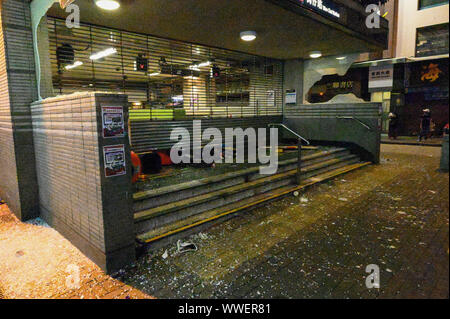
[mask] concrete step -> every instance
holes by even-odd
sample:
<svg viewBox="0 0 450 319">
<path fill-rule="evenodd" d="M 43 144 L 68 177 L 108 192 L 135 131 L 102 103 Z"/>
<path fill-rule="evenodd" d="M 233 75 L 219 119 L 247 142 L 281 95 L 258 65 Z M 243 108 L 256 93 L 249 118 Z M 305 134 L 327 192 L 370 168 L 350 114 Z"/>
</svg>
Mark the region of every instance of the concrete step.
<svg viewBox="0 0 450 319">
<path fill-rule="evenodd" d="M 197 180 L 136 193 L 133 195 L 134 205 L 134 211 L 137 212 L 193 197 L 247 182 L 266 177 L 267 176 L 259 174 L 259 167 L 251 167 L 251 168 L 214 176 Z M 340 156 L 350 154 L 345 148 L 337 148 L 319 152 L 303 157 L 303 166 L 305 167 L 310 164 L 315 163 Z M 280 161 L 277 173 L 282 173 L 296 168 L 297 159 L 293 158 L 285 161 Z"/>
<path fill-rule="evenodd" d="M 315 176 L 302 181 L 301 185 L 291 185 L 285 186 L 236 202 L 225 205 L 225 206 L 209 210 L 161 227 L 156 228 L 137 236 L 137 243 L 144 245 L 146 250 L 153 250 L 174 242 L 181 238 L 186 237 L 222 222 L 234 216 L 238 213 L 246 212 L 270 201 L 275 200 L 299 190 L 303 190 L 312 185 L 326 181 L 346 173 L 360 168 L 369 165 L 371 162 L 365 162 L 346 165 Z"/>
<path fill-rule="evenodd" d="M 197 196 L 135 213 L 134 217 L 135 219 L 136 233 L 141 233 L 151 229 L 160 227 L 208 210 L 213 209 L 257 195 L 277 188 L 295 183 L 297 169 L 278 174 L 269 176 L 216 191 Z M 302 175 L 305 179 L 323 172 L 358 162 L 359 160 L 357 156 L 349 154 L 310 165 L 303 168 Z"/>
</svg>

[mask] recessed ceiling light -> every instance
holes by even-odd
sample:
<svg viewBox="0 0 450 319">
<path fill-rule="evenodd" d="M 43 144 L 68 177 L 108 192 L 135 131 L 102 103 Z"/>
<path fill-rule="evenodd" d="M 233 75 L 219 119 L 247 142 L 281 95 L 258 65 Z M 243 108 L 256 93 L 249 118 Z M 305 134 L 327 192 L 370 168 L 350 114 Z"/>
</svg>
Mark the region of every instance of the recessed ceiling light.
<svg viewBox="0 0 450 319">
<path fill-rule="evenodd" d="M 120 7 L 120 3 L 116 0 L 95 0 L 96 5 L 102 9 L 107 10 L 115 10 L 119 8 Z"/>
<path fill-rule="evenodd" d="M 244 31 L 240 33 L 240 38 L 244 41 L 252 41 L 256 39 L 256 35 L 257 35 L 255 31 Z"/>
<path fill-rule="evenodd" d="M 336 58 L 338 60 L 345 60 L 346 58 L 346 56 L 341 56 Z"/>
<path fill-rule="evenodd" d="M 309 56 L 314 59 L 319 58 L 323 55 L 322 54 L 320 51 L 314 51 L 310 52 Z"/>
</svg>

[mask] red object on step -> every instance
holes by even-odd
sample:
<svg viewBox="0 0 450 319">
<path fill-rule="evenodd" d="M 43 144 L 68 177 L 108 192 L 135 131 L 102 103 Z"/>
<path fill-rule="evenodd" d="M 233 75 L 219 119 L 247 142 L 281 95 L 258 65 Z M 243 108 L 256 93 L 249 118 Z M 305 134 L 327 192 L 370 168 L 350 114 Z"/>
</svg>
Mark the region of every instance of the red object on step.
<svg viewBox="0 0 450 319">
<path fill-rule="evenodd" d="M 172 162 L 170 157 L 167 153 L 162 151 L 158 151 L 157 154 L 160 156 L 161 160 L 161 165 L 165 166 L 172 165 Z"/>
<path fill-rule="evenodd" d="M 132 151 L 131 152 L 131 159 L 133 171 L 132 183 L 136 183 L 139 179 L 139 178 L 142 173 L 142 166 L 141 161 L 138 155 Z"/>
</svg>

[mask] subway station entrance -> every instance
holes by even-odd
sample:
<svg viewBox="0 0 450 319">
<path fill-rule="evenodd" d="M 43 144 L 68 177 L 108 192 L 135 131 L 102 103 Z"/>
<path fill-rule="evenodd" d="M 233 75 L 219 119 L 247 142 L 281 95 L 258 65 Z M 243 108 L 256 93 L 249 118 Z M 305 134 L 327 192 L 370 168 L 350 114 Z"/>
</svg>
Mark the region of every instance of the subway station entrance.
<svg viewBox="0 0 450 319">
<path fill-rule="evenodd" d="M 7 44 L 7 56 L 16 55 L 27 61 L 28 70 L 17 71 L 23 64 L 9 69 L 9 79 L 25 74 L 33 77 L 29 87 L 29 101 L 23 102 L 27 115 L 14 117 L 9 122 L 25 121 L 33 133 L 28 137 L 36 165 L 34 174 L 17 178 L 33 178 L 39 192 L 35 198 L 20 198 L 36 206 L 36 213 L 28 215 L 24 205 L 15 205 L 22 219 L 40 216 L 68 238 L 90 258 L 110 273 L 135 260 L 138 248 L 155 249 L 263 204 L 350 171 L 379 161 L 380 123 L 380 105 L 376 103 L 351 103 L 345 100 L 322 104 L 306 104 L 305 92 L 324 75 L 345 72 L 362 52 L 381 51 L 387 44 L 387 22 L 382 18 L 380 29 L 367 29 L 364 24 L 365 10 L 357 1 L 323 1 L 320 7 L 309 1 L 239 1 L 193 0 L 173 1 L 151 0 L 121 1 L 118 10 L 104 10 L 96 5 L 96 1 L 8 0 L 2 4 L 2 33 Z M 174 164 L 169 153 L 178 140 L 172 136 L 174 131 L 181 129 L 193 134 L 196 121 L 201 123 L 203 130 L 217 128 L 224 136 L 228 129 L 252 129 L 270 141 L 269 128 L 278 129 L 278 146 L 257 151 L 264 153 L 276 152 L 278 160 L 276 173 L 268 175 L 261 174 L 260 166 L 266 163 L 245 160 L 241 163 L 216 163 Z M 26 51 L 11 44 L 25 40 L 11 36 L 17 30 L 26 30 Z M 239 146 L 238 135 L 230 148 L 220 144 L 220 158 L 227 152 L 234 155 Z M 73 13 L 78 11 L 80 24 L 68 24 Z M 26 158 L 27 153 L 16 149 L 15 157 Z M 205 138 L 197 147 L 203 150 L 210 140 Z M 5 198 L 14 204 L 15 199 L 7 194 L 0 194 Z M 242 143 L 247 148 L 247 136 Z"/>
</svg>

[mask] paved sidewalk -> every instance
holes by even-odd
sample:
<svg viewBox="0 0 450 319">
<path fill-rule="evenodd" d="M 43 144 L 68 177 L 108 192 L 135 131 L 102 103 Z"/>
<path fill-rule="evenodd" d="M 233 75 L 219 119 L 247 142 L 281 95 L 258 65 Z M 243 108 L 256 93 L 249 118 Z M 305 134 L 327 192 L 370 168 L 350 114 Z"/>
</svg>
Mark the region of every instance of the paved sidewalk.
<svg viewBox="0 0 450 319">
<path fill-rule="evenodd" d="M 383 144 L 405 145 L 411 145 L 426 146 L 441 147 L 443 142 L 443 137 L 424 140 L 423 140 L 419 142 L 417 137 L 409 136 L 401 136 L 396 139 L 392 140 L 387 137 L 382 137 L 381 142 Z"/>
<path fill-rule="evenodd" d="M 108 276 L 69 242 L 53 229 L 45 226 L 42 222 L 33 224 L 20 222 L 11 213 L 6 205 L 0 205 L 0 298 L 13 299 L 13 298 L 30 299 L 58 298 L 71 299 L 109 299 L 116 298 L 125 299 L 150 298 L 149 296 L 136 289 Z M 79 285 L 76 284 L 77 272 L 79 268 Z"/>
<path fill-rule="evenodd" d="M 6 298 L 148 298 L 152 296 L 163 298 L 235 298 L 449 298 L 449 174 L 438 172 L 440 149 L 435 147 L 382 145 L 382 165 L 364 168 L 327 183 L 316 186 L 297 197 L 291 196 L 239 216 L 189 239 L 198 245 L 199 250 L 179 255 L 173 246 L 168 248 L 168 257 L 163 259 L 164 249 L 142 257 L 117 280 L 106 275 L 53 229 L 21 223 L 10 214 L 5 204 L 0 207 L 0 289 Z M 365 267 L 369 264 L 378 264 L 381 270 L 381 289 L 368 290 L 365 285 Z M 73 264 L 80 267 L 81 287 L 77 289 L 68 289 L 66 282 L 69 273 L 67 267 Z"/>
<path fill-rule="evenodd" d="M 142 258 L 122 279 L 127 283 L 160 298 L 336 298 L 448 298 L 449 276 L 448 238 L 449 196 L 449 175 L 437 172 L 440 152 L 438 148 L 384 145 L 383 149 L 382 164 L 356 171 L 336 180 L 313 188 L 297 198 L 292 196 L 240 216 L 189 239 L 198 245 L 199 251 L 179 255 L 173 246 L 168 251 L 169 258 L 163 259 L 164 249 Z M 366 267 L 370 264 L 377 264 L 381 270 L 381 289 L 368 290 L 365 285 Z"/>
</svg>

